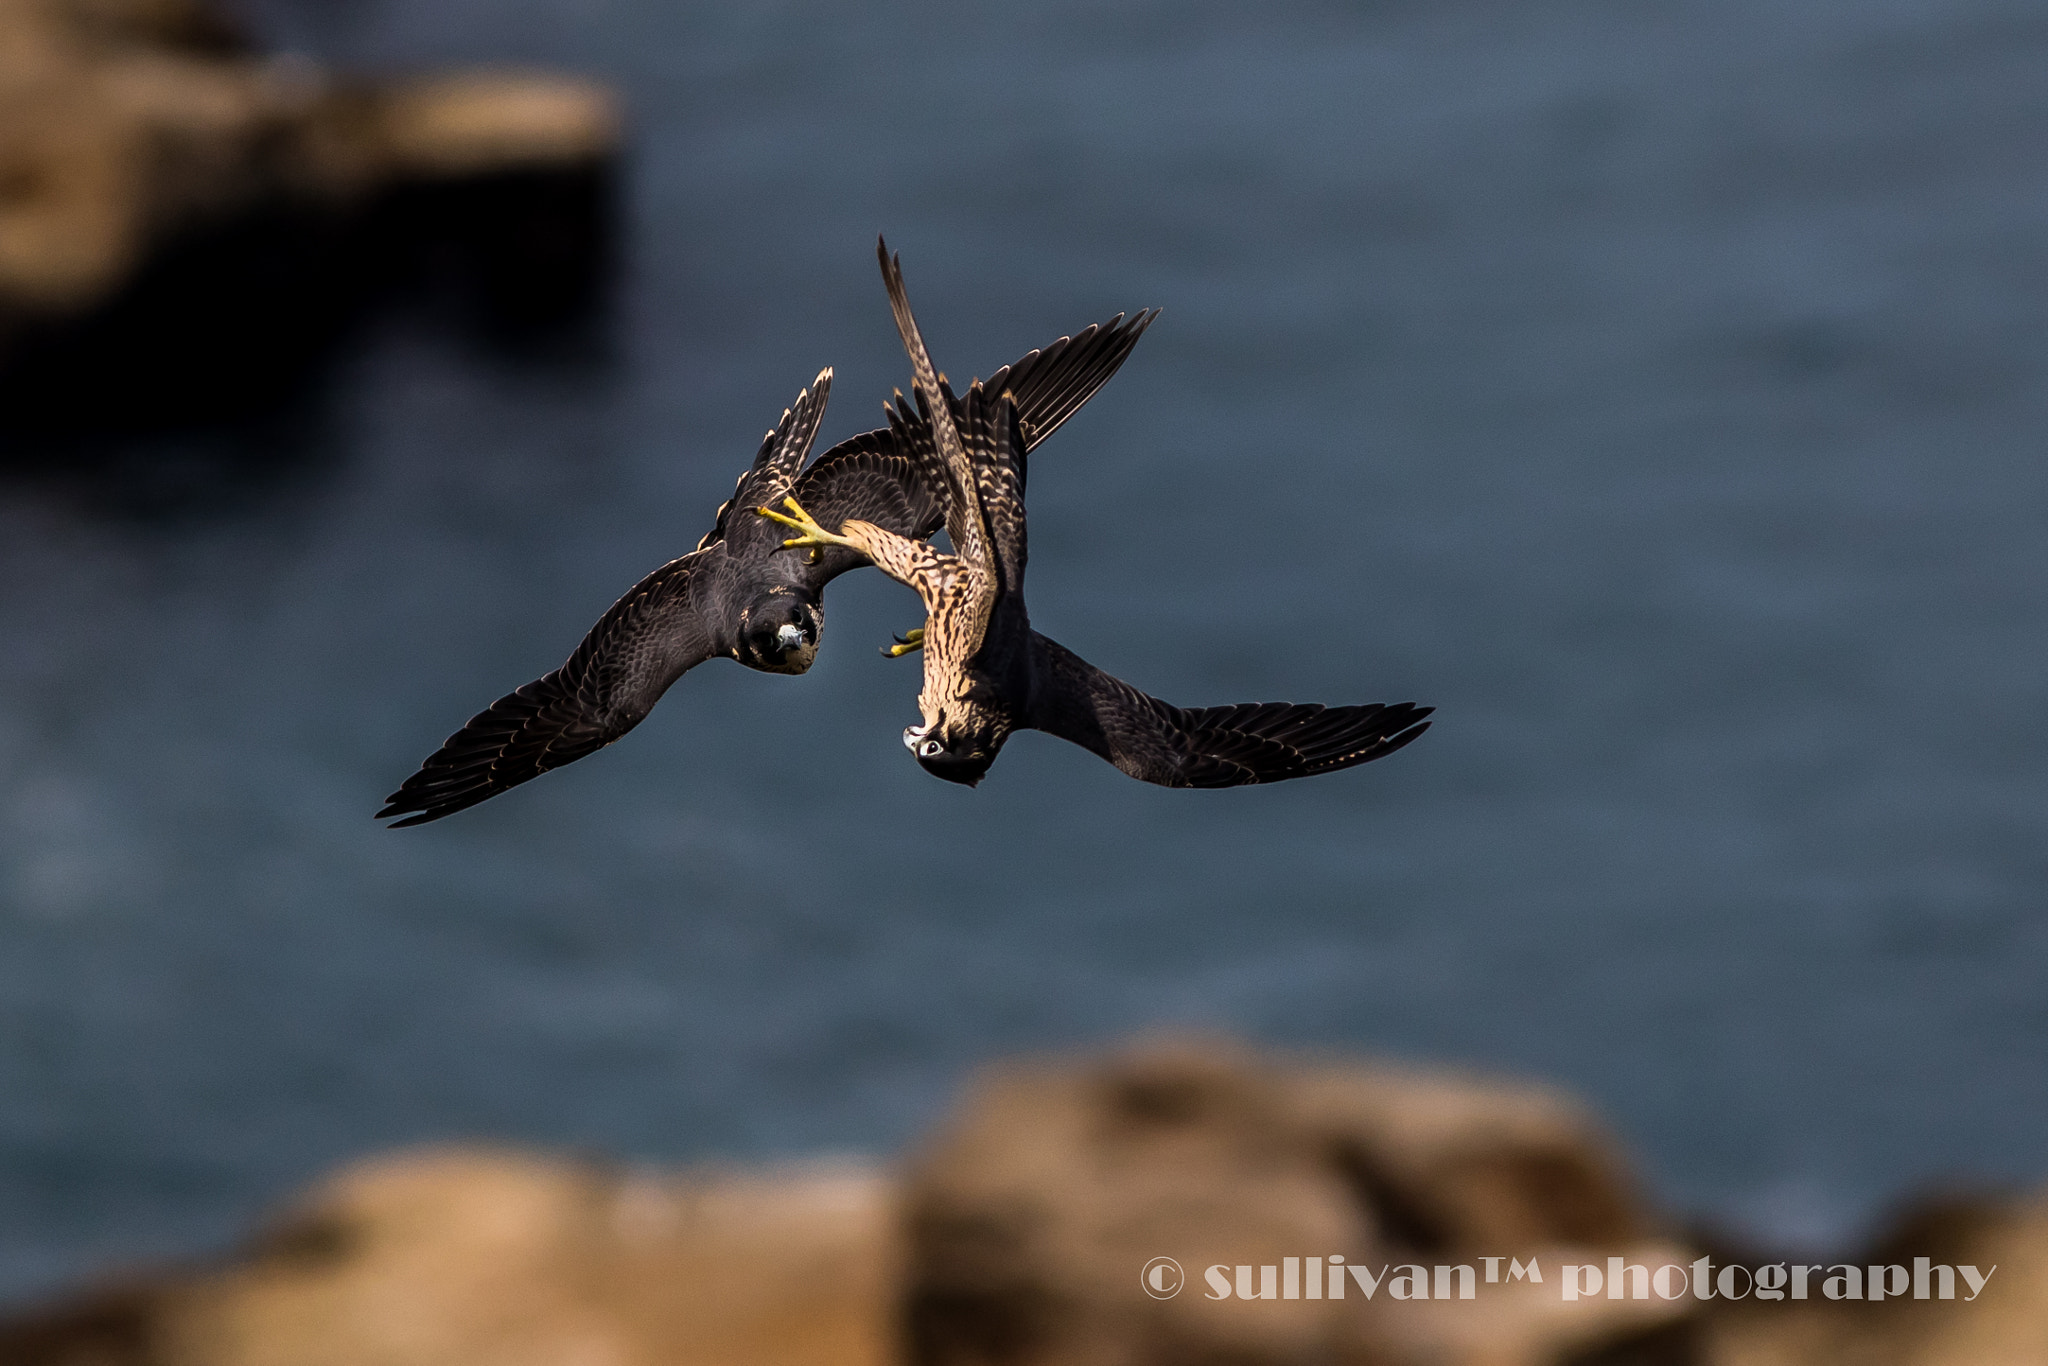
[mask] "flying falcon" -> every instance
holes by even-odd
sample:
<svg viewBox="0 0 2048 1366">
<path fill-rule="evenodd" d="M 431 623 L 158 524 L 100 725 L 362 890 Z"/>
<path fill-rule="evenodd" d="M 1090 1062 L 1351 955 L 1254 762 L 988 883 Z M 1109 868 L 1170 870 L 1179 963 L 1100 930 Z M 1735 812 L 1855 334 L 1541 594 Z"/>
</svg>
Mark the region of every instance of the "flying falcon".
<svg viewBox="0 0 2048 1366">
<path fill-rule="evenodd" d="M 723 656 L 764 672 L 802 674 L 815 658 L 823 621 L 821 594 L 829 580 L 868 561 L 855 551 L 819 546 L 802 555 L 781 553 L 776 528 L 739 510 L 789 496 L 837 521 L 853 517 L 912 543 L 932 535 L 945 519 L 946 495 L 929 477 L 944 467 L 934 452 L 930 415 L 901 401 L 885 407 L 888 425 L 844 441 L 804 468 L 827 401 L 832 372 L 827 368 L 784 414 L 696 550 L 653 571 L 608 610 L 561 667 L 499 699 L 452 736 L 387 801 L 377 818 L 403 817 L 393 827 L 416 825 L 451 814 L 612 743 L 637 725 L 678 677 L 699 663 Z M 1016 396 L 1016 450 L 1020 455 L 1049 437 L 1116 372 L 1158 312 L 1150 310 L 1091 326 L 997 371 L 997 381 Z"/>
<path fill-rule="evenodd" d="M 795 496 L 784 496 L 782 513 L 761 505 L 755 512 L 800 533 L 782 544 L 811 553 L 855 551 L 922 596 L 928 620 L 906 643 L 925 652 L 920 725 L 905 729 L 904 742 L 928 773 L 971 786 L 979 783 L 1014 730 L 1038 729 L 1079 744 L 1135 778 L 1170 787 L 1224 787 L 1310 776 L 1363 764 L 1405 746 L 1426 731 L 1431 709 L 1409 703 L 1336 706 L 1268 702 L 1185 710 L 1151 697 L 1095 667 L 1031 628 L 1024 600 L 1026 525 L 1021 454 L 1027 441 L 1015 384 L 1004 376 L 971 385 L 963 403 L 934 371 L 909 306 L 897 260 L 877 244 L 896 324 L 912 363 L 917 406 L 936 436 L 925 481 L 944 492 L 946 526 L 955 554 L 864 520 L 821 514 L 841 525 L 835 534 Z"/>
</svg>

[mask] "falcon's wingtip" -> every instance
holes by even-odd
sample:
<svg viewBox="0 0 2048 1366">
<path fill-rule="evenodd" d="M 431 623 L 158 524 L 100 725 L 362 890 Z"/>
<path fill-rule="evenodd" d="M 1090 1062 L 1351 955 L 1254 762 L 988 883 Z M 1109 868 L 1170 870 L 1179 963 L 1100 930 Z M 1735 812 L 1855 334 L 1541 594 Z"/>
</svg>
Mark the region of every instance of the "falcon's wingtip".
<svg viewBox="0 0 2048 1366">
<path fill-rule="evenodd" d="M 395 829 L 418 824 L 434 819 L 439 814 L 414 802 L 406 800 L 403 793 L 395 793 L 386 799 L 384 806 L 375 813 L 373 819 L 380 821 L 390 820 L 394 817 L 403 817 L 385 828 Z"/>
</svg>

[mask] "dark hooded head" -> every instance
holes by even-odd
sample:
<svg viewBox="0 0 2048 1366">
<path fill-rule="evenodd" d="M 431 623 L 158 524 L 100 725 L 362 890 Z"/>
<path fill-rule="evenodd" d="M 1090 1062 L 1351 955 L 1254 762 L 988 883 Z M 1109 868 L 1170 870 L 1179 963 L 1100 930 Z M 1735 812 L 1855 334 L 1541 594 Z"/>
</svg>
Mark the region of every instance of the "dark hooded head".
<svg viewBox="0 0 2048 1366">
<path fill-rule="evenodd" d="M 903 742 L 925 771 L 935 776 L 972 787 L 977 785 L 990 769 L 1007 737 L 1007 727 L 988 723 L 993 720 L 971 711 L 956 717 L 943 711 L 933 723 L 905 728 Z"/>
<path fill-rule="evenodd" d="M 741 613 L 740 636 L 734 657 L 750 668 L 768 672 L 799 675 L 807 671 L 815 658 L 822 629 L 822 609 L 814 601 L 785 590 L 765 595 Z"/>
</svg>

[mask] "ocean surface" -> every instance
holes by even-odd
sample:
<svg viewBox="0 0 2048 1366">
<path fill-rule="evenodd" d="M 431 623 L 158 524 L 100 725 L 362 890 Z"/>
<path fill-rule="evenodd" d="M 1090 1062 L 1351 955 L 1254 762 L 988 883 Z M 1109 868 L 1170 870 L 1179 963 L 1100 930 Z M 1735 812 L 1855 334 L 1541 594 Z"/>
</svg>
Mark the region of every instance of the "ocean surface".
<svg viewBox="0 0 2048 1366">
<path fill-rule="evenodd" d="M 1795 1246 L 1851 1237 L 1912 1190 L 2048 1177 L 2048 11 L 2002 0 L 1627 4 L 1539 0 L 906 6 L 568 0 L 249 0 L 266 43 L 369 73 L 491 62 L 571 68 L 617 83 L 632 116 L 616 301 L 589 345 L 531 355 L 477 347 L 422 306 L 379 313 L 296 417 L 268 434 L 151 439 L 90 474 L 0 481 L 0 1301 L 16 1303 L 114 1265 L 218 1250 L 312 1175 L 393 1144 L 480 1137 L 654 1162 L 905 1148 L 984 1060 L 1184 1029 L 1537 1076 L 1574 1088 L 1613 1122 L 1666 1206 Z M 875 650 L 919 615 L 910 593 L 870 573 L 834 585 L 823 655 L 802 679 L 712 663 L 687 676 L 626 743 L 439 825 L 390 833 L 369 814 L 443 736 L 500 693 L 552 667 L 639 574 L 694 545 L 764 430 L 822 365 L 838 368 L 825 442 L 868 428 L 906 374 L 872 256 L 886 230 L 941 365 L 961 377 L 1125 309 L 1165 309 L 1120 376 L 1033 460 L 1033 622 L 1102 666 L 1173 702 L 1418 700 L 1440 708 L 1435 730 L 1383 764 L 1268 789 L 1188 793 L 1141 786 L 1076 747 L 1027 733 L 974 792 L 927 778 L 902 751 L 919 669 Z"/>
</svg>

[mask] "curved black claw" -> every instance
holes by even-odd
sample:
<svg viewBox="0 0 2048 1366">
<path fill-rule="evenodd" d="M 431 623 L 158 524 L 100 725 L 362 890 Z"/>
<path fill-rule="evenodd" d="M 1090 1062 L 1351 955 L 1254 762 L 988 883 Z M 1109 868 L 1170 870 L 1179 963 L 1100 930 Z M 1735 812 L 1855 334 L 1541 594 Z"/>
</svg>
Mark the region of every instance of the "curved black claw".
<svg viewBox="0 0 2048 1366">
<path fill-rule="evenodd" d="M 905 636 L 892 637 L 896 643 L 889 647 L 882 647 L 881 651 L 887 658 L 897 658 L 923 648 L 925 636 L 925 627 L 911 629 Z"/>
</svg>

